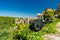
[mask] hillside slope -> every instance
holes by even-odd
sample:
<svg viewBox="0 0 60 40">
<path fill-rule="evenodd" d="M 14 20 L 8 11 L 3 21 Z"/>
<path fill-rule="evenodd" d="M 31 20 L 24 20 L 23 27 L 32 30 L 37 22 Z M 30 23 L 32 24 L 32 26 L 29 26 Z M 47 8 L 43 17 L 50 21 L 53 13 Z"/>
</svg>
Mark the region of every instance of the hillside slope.
<svg viewBox="0 0 60 40">
<path fill-rule="evenodd" d="M 21 40 L 43 40 L 44 38 L 43 38 L 43 35 L 57 32 L 57 31 L 55 26 L 60 20 L 57 19 L 55 17 L 51 23 L 48 23 L 44 25 L 44 27 L 40 31 L 37 32 L 32 31 L 29 29 L 29 26 L 27 26 L 25 23 L 23 26 L 22 24 L 19 24 L 19 28 L 21 28 L 22 27 L 23 30 L 22 31 L 21 30 L 15 30 L 13 29 L 15 26 L 14 20 L 15 18 L 12 17 L 2 17 L 0 16 L 0 40 L 17 40 L 17 39 L 20 38 Z M 23 27 L 25 27 L 23 28 Z M 17 38 L 17 37 L 19 37 Z"/>
<path fill-rule="evenodd" d="M 0 16 L 0 40 L 10 40 L 12 38 L 9 37 L 10 35 L 9 31 L 11 31 L 10 28 L 12 28 L 14 23 L 14 19 L 16 18 L 12 17 L 4 17 Z"/>
</svg>

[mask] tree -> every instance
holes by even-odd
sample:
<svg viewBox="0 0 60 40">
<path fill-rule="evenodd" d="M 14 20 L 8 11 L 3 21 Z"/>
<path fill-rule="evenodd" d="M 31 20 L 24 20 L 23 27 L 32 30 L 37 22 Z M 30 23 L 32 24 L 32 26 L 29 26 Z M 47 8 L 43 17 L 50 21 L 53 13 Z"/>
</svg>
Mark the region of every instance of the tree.
<svg viewBox="0 0 60 40">
<path fill-rule="evenodd" d="M 49 24 L 52 20 L 53 15 L 54 17 L 54 10 L 50 9 L 46 9 L 43 16 L 45 18 L 43 18 L 46 24 L 47 23 L 49 22 Z"/>
</svg>

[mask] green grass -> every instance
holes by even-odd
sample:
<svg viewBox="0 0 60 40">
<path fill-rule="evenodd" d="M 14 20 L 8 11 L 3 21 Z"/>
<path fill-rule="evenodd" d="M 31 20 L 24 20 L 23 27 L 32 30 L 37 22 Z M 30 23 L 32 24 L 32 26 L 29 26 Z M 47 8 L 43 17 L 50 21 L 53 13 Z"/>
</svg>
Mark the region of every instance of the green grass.
<svg viewBox="0 0 60 40">
<path fill-rule="evenodd" d="M 57 32 L 56 27 L 55 27 L 58 22 L 60 22 L 60 20 L 59 20 L 55 18 L 52 19 L 54 20 L 50 23 L 45 24 L 44 26 L 40 31 L 36 32 L 29 30 L 29 25 L 25 24 L 20 24 L 18 25 L 20 29 L 19 30 L 15 30 L 13 29 L 15 25 L 14 23 L 14 19 L 16 18 L 4 17 L 0 17 L 0 40 L 15 40 L 18 35 L 20 38 L 20 40 L 44 40 L 43 35 L 52 33 L 56 33 Z M 17 36 L 16 37 L 16 35 L 17 35 Z"/>
<path fill-rule="evenodd" d="M 0 15 L 0 40 L 10 40 L 10 38 L 9 37 L 11 33 L 9 32 L 10 28 L 13 28 L 14 26 L 13 27 L 14 21 L 15 18 L 11 17 L 1 17 Z"/>
</svg>

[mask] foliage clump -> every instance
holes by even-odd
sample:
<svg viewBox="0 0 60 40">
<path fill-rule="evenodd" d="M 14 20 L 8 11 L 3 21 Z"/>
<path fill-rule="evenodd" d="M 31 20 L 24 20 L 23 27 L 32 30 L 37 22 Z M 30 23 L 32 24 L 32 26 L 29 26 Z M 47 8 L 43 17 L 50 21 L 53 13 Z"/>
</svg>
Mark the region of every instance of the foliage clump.
<svg viewBox="0 0 60 40">
<path fill-rule="evenodd" d="M 54 10 L 52 9 L 47 9 L 44 11 L 43 18 L 46 24 L 47 23 L 48 23 L 52 21 L 52 17 L 54 16 Z"/>
</svg>

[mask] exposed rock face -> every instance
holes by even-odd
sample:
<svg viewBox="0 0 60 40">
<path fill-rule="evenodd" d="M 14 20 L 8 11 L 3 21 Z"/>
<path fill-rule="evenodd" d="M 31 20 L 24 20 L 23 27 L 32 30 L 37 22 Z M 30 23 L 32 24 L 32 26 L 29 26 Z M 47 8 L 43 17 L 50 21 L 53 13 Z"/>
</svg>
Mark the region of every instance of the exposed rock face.
<svg viewBox="0 0 60 40">
<path fill-rule="evenodd" d="M 15 24 L 23 23 L 24 24 L 29 24 L 29 21 L 33 19 L 29 18 L 17 18 L 19 19 L 15 19 Z"/>
<path fill-rule="evenodd" d="M 24 24 L 24 22 L 23 18 L 17 18 L 19 19 L 15 19 L 15 23 L 17 24 L 22 23 Z"/>
<path fill-rule="evenodd" d="M 43 13 L 37 13 L 39 14 L 35 17 L 38 19 L 43 19 Z"/>
</svg>

